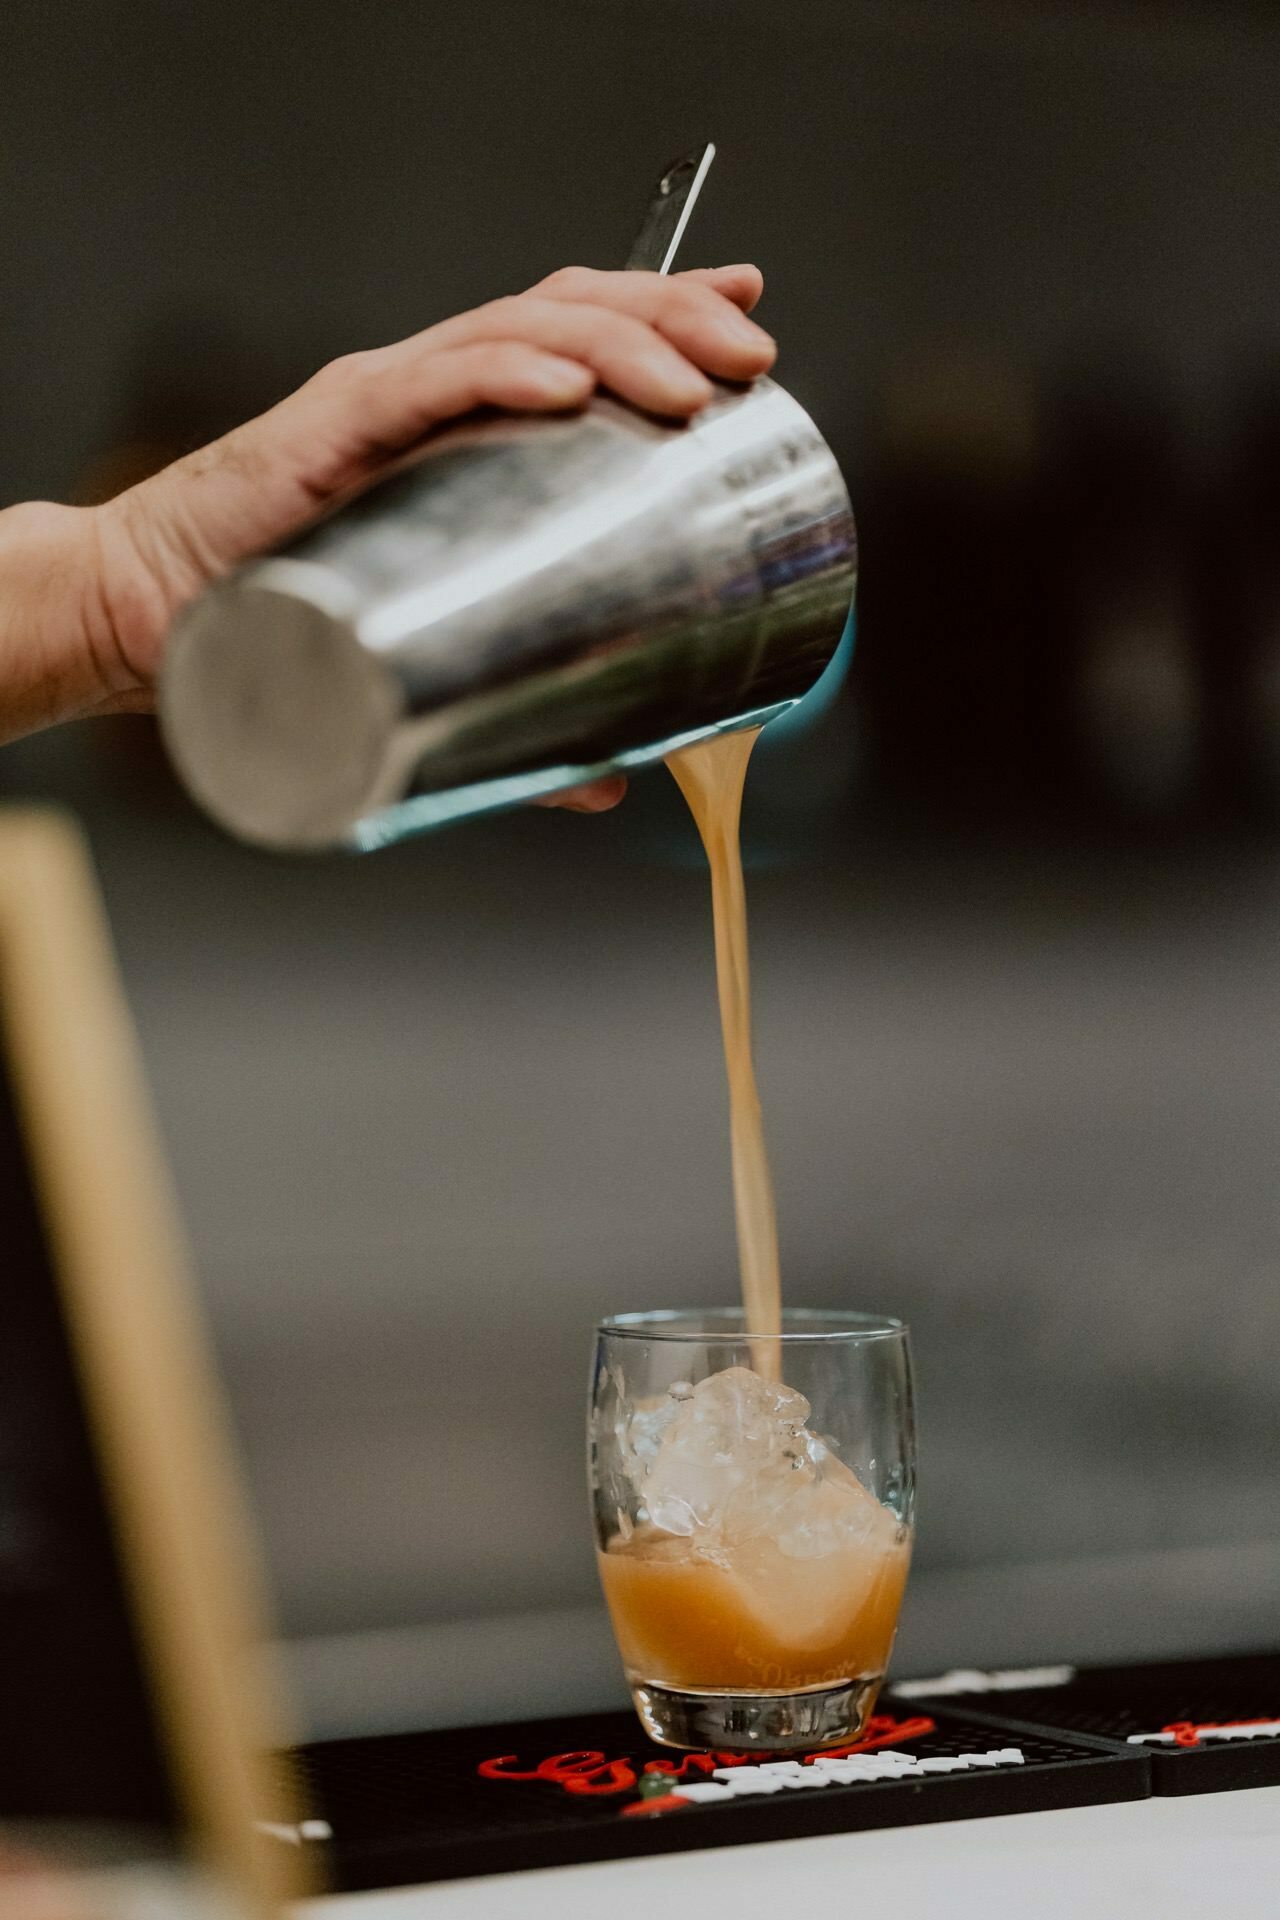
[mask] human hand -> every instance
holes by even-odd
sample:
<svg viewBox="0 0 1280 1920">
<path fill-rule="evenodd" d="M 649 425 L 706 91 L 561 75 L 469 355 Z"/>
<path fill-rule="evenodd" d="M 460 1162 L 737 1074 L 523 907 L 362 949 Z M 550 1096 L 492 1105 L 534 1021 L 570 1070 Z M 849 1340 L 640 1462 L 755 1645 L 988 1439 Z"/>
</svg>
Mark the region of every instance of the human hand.
<svg viewBox="0 0 1280 1920">
<path fill-rule="evenodd" d="M 739 381 L 764 373 L 775 359 L 772 339 L 747 317 L 763 286 L 758 269 L 744 265 L 672 275 L 566 268 L 528 291 L 450 319 L 398 344 L 336 359 L 277 406 L 98 507 L 77 509 L 34 504 L 0 515 L 0 582 L 41 586 L 26 649 L 12 592 L 0 631 L 0 737 L 73 714 L 149 710 L 168 629 L 180 607 L 238 564 L 291 536 L 372 482 L 434 430 L 481 405 L 523 412 L 561 411 L 582 406 L 598 386 L 650 412 L 681 420 L 698 412 L 714 395 L 708 375 Z M 626 786 L 620 778 L 552 797 L 549 802 L 593 812 L 616 803 Z M 72 586 L 77 600 L 61 620 L 53 590 Z"/>
</svg>

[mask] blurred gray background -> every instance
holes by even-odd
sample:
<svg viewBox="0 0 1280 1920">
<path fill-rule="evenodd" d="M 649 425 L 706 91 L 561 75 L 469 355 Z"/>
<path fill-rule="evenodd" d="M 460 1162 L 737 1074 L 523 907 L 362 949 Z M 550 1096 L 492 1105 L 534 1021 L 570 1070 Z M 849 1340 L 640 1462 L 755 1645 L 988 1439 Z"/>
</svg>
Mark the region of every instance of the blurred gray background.
<svg viewBox="0 0 1280 1920">
<path fill-rule="evenodd" d="M 661 167 L 709 133 L 722 153 L 688 239 L 688 260 L 758 259 L 785 382 L 812 408 L 845 464 L 865 540 L 858 651 L 849 681 L 806 729 L 763 746 L 746 803 L 758 1062 L 775 1164 L 789 1299 L 902 1313 L 915 1329 L 921 1412 L 921 1531 L 899 1669 L 1265 1645 L 1279 1603 L 1280 1057 L 1280 146 L 1274 137 L 1280 30 L 1268 8 L 736 0 L 276 4 L 9 0 L 0 29 L 0 498 L 94 499 L 262 407 L 336 352 L 393 338 L 573 261 L 616 264 Z M 737 1282 L 706 883 L 691 828 L 660 769 L 610 818 L 513 815 L 360 861 L 272 861 L 224 842 L 177 795 L 145 720 L 65 730 L 0 752 L 0 797 L 64 800 L 92 838 L 263 1530 L 285 1637 L 312 1726 L 328 1731 L 559 1710 L 615 1698 L 621 1686 L 598 1608 L 583 1491 L 582 1422 L 591 1323 L 607 1310 L 732 1300 Z"/>
</svg>

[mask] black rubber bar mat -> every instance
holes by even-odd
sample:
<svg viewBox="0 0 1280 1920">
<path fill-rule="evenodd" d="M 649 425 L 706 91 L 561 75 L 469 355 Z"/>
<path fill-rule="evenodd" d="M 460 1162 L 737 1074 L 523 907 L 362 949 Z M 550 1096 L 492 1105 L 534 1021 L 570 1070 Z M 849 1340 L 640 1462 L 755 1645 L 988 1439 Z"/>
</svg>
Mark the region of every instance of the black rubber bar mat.
<svg viewBox="0 0 1280 1920">
<path fill-rule="evenodd" d="M 937 1682 L 915 1682 L 890 1696 L 898 1711 L 932 1711 L 943 1706 L 983 1720 L 994 1731 L 1030 1727 L 1044 1733 L 1083 1734 L 1117 1743 L 1150 1756 L 1153 1793 L 1163 1795 L 1193 1794 L 1280 1784 L 1280 1655 L 1254 1655 L 1062 1671 L 1055 1684 L 1011 1685 L 1017 1674 L 952 1674 Z"/>
<path fill-rule="evenodd" d="M 915 1708 L 877 1715 L 858 1751 L 778 1761 L 755 1755 L 747 1767 L 730 1755 L 682 1756 L 649 1744 L 631 1713 L 619 1713 L 316 1744 L 290 1756 L 312 1818 L 297 1830 L 277 1830 L 282 1842 L 316 1847 L 333 1889 L 351 1891 L 554 1865 L 1148 1797 L 1151 1775 L 1147 1753 L 1043 1730 L 1010 1737 L 953 1709 Z"/>
</svg>

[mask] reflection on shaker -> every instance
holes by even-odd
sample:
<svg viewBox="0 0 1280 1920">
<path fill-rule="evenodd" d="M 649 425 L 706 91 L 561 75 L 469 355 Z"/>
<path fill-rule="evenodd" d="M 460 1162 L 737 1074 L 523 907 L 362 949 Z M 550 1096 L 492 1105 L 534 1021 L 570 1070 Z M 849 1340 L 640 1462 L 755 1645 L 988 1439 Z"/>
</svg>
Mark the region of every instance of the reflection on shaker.
<svg viewBox="0 0 1280 1920">
<path fill-rule="evenodd" d="M 376 846 L 414 831 L 533 798 L 605 771 L 633 767 L 726 727 L 759 724 L 805 695 L 837 650 L 856 576 L 854 523 L 839 469 L 811 419 L 779 386 L 763 378 L 747 391 L 728 390 L 688 427 L 670 427 L 601 397 L 576 418 L 471 422 L 439 437 L 405 469 L 274 557 L 252 564 L 199 599 L 175 624 L 161 687 L 161 722 L 180 776 L 212 816 L 245 839 L 276 847 Z"/>
</svg>

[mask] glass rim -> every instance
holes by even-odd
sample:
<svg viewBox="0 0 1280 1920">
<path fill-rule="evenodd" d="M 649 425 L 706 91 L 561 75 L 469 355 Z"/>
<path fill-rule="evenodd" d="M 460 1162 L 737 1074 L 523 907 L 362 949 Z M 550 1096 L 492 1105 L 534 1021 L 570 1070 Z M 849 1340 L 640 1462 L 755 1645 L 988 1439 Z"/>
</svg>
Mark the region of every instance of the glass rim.
<svg viewBox="0 0 1280 1920">
<path fill-rule="evenodd" d="M 700 1309 L 667 1309 L 611 1315 L 597 1322 L 596 1333 L 601 1336 L 706 1345 L 775 1342 L 790 1346 L 803 1342 L 868 1342 L 905 1339 L 910 1332 L 906 1322 L 891 1316 L 834 1309 L 785 1308 L 782 1312 L 782 1331 L 778 1336 L 748 1332 L 743 1324 L 743 1309 L 719 1307 Z"/>
</svg>

